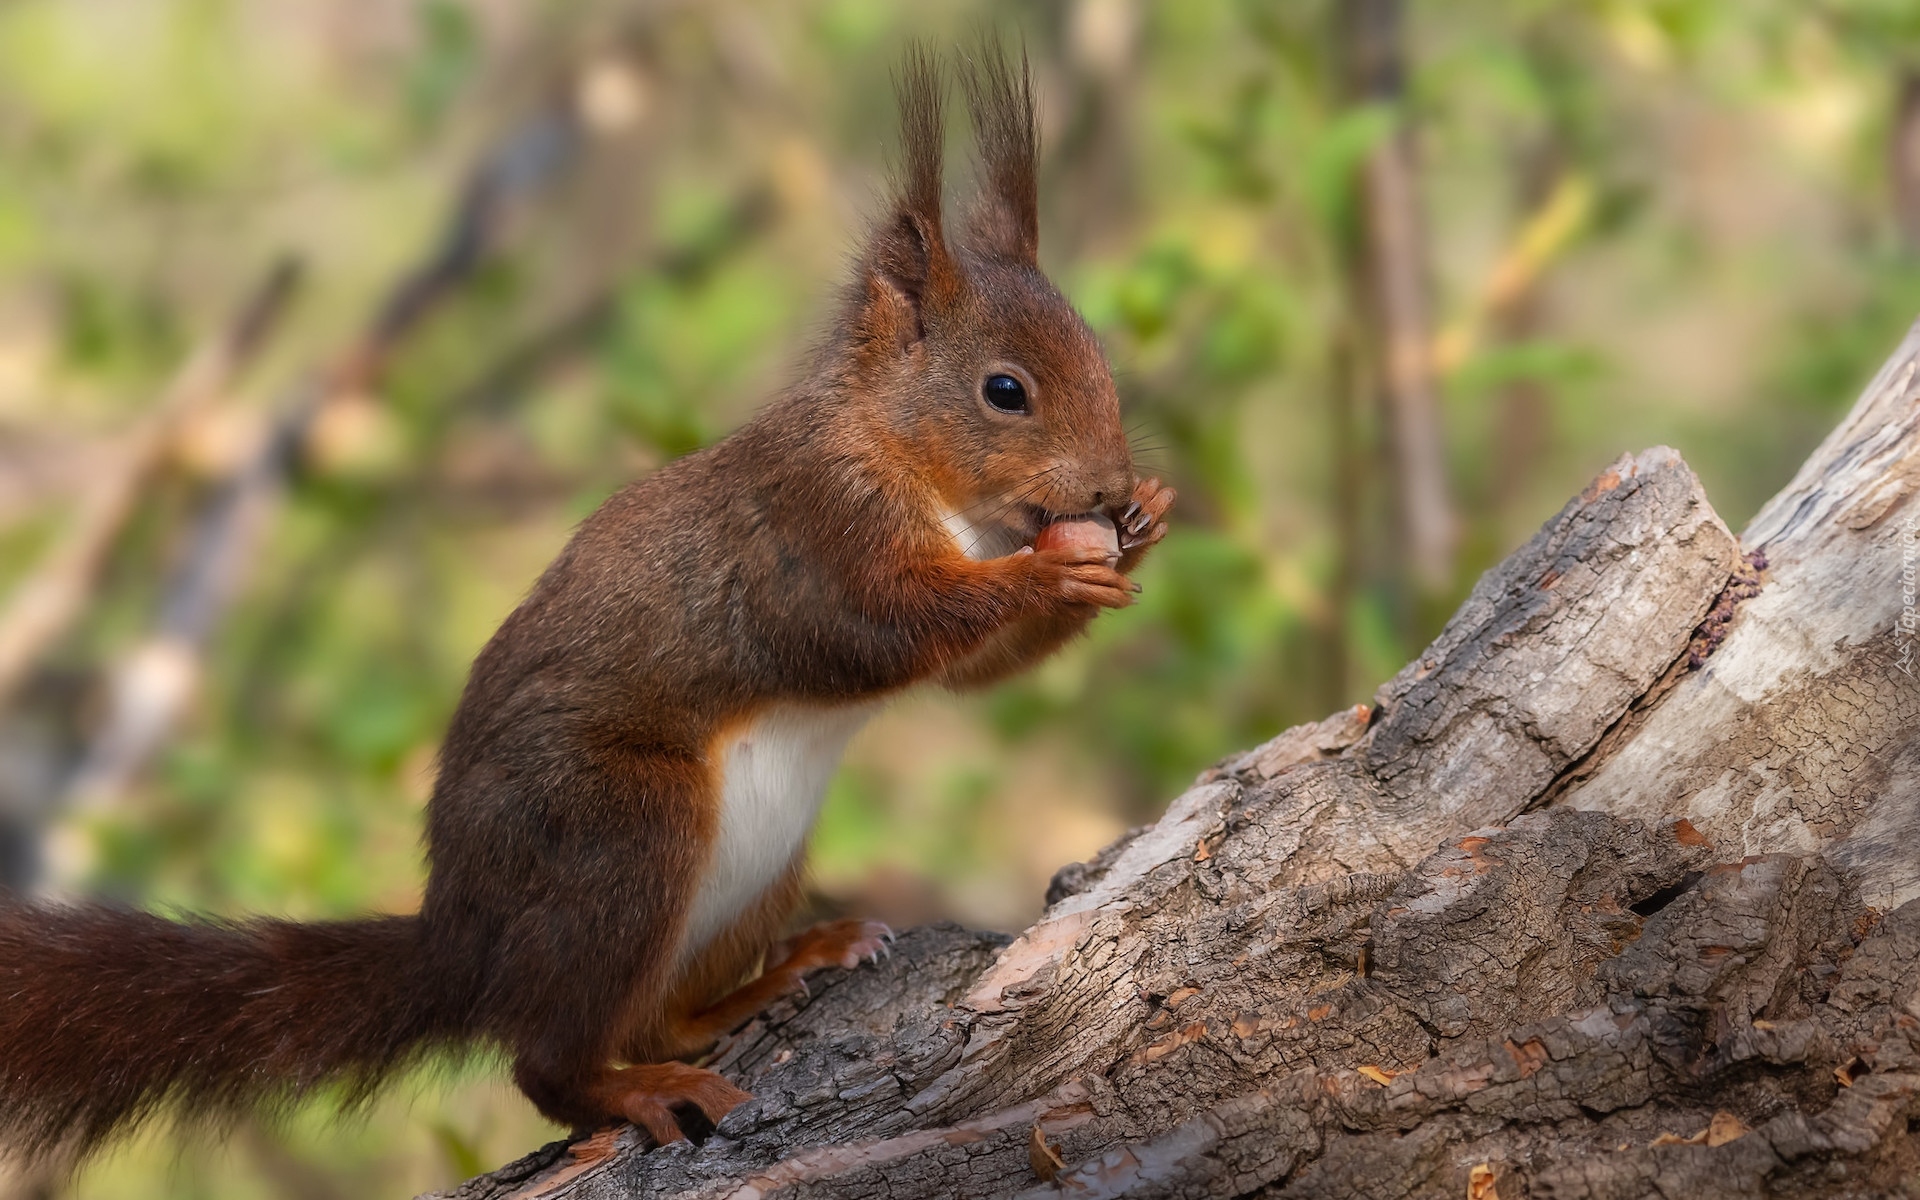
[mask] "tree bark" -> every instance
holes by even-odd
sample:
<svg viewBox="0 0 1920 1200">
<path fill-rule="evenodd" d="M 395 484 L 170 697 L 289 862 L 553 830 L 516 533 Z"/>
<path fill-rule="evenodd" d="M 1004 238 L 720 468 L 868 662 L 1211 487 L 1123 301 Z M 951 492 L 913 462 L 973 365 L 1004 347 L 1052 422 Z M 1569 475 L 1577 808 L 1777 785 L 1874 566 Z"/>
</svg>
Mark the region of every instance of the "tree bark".
<svg viewBox="0 0 1920 1200">
<path fill-rule="evenodd" d="M 908 932 L 889 961 L 821 979 L 810 1000 L 786 1000 L 722 1044 L 713 1065 L 756 1095 L 704 1141 L 654 1149 L 627 1127 L 552 1146 L 446 1194 L 459 1197 L 1401 1197 L 1876 1196 L 1896 1193 L 1920 1166 L 1920 841 L 1920 690 L 1913 673 L 1913 568 L 1920 530 L 1920 329 L 1916 327 L 1837 431 L 1736 540 L 1676 453 L 1662 448 L 1621 459 L 1481 582 L 1432 646 L 1364 705 L 1282 735 L 1205 773 L 1157 822 L 1057 875 L 1041 920 L 1014 940 L 942 925 Z"/>
</svg>

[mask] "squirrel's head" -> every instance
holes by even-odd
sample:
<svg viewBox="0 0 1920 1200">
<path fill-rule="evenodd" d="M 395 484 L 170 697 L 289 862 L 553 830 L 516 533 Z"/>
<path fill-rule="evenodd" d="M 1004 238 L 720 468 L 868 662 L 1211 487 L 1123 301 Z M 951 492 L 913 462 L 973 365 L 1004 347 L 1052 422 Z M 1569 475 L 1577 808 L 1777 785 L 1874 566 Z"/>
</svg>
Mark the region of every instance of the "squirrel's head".
<svg viewBox="0 0 1920 1200">
<path fill-rule="evenodd" d="M 1050 515 L 1119 510 L 1131 498 L 1132 468 L 1111 372 L 1097 338 L 1037 266 L 1037 134 L 1031 83 L 1024 56 L 1016 69 L 997 46 L 987 45 L 961 73 L 979 150 L 981 186 L 956 238 L 946 233 L 942 207 L 943 89 L 940 65 L 923 49 L 910 53 L 898 81 L 903 147 L 892 205 L 864 248 L 844 323 L 851 402 L 861 407 L 864 429 L 899 450 L 934 491 L 949 527 L 977 557 L 1006 551 L 1006 538 L 1028 539 Z"/>
</svg>

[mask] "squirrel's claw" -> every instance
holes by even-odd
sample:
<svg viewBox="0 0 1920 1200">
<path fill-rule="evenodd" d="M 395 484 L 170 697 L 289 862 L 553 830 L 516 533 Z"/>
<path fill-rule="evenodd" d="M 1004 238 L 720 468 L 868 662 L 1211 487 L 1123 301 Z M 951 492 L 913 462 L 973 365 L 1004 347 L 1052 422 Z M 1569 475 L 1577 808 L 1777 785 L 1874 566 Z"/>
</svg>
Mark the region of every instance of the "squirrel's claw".
<svg viewBox="0 0 1920 1200">
<path fill-rule="evenodd" d="M 1121 512 L 1116 522 L 1122 555 L 1133 555 L 1158 542 L 1166 533 L 1165 517 L 1177 498 L 1175 490 L 1162 484 L 1158 478 L 1150 478 L 1136 483 L 1133 499 Z M 1134 559 L 1128 559 L 1125 564 L 1129 567 Z"/>
</svg>

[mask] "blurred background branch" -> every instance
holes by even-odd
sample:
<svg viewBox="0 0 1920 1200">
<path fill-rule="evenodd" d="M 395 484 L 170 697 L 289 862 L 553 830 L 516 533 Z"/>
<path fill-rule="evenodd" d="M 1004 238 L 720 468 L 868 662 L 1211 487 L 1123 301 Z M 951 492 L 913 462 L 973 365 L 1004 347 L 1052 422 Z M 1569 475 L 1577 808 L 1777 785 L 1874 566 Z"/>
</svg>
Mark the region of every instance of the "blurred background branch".
<svg viewBox="0 0 1920 1200">
<path fill-rule="evenodd" d="M 1366 320 L 1363 342 L 1382 401 L 1389 465 L 1382 475 L 1397 507 L 1397 557 L 1403 560 L 1407 583 L 1425 593 L 1443 593 L 1452 583 L 1458 527 L 1446 474 L 1446 457 L 1440 422 L 1428 292 L 1431 267 L 1412 130 L 1407 119 L 1405 21 L 1403 0 L 1352 0 L 1337 6 L 1336 37 L 1353 104 L 1376 108 L 1385 122 L 1360 160 L 1357 291 Z"/>
<path fill-rule="evenodd" d="M 517 209 L 543 190 L 572 162 L 578 131 L 570 111 L 538 111 L 491 146 L 460 189 L 432 250 L 384 294 L 365 330 L 326 366 L 301 379 L 275 404 L 272 421 L 193 520 L 182 561 L 165 587 L 154 629 L 116 664 L 107 685 L 106 712 L 92 733 L 65 791 L 65 806 L 96 812 L 115 804 L 160 750 L 194 692 L 205 647 L 258 557 L 257 542 L 268 535 L 275 500 L 318 424 L 349 406 L 367 406 L 407 336 L 479 270 Z M 72 875 L 92 868 L 83 854 L 66 865 Z"/>
<path fill-rule="evenodd" d="M 79 618 L 114 545 L 182 429 L 211 405 L 219 402 L 280 321 L 294 293 L 299 274 L 293 258 L 277 259 L 223 331 L 189 357 L 149 413 L 140 419 L 82 499 L 72 525 L 29 575 L 16 583 L 7 607 L 0 615 L 0 710 L 10 703 L 41 655 Z"/>
</svg>

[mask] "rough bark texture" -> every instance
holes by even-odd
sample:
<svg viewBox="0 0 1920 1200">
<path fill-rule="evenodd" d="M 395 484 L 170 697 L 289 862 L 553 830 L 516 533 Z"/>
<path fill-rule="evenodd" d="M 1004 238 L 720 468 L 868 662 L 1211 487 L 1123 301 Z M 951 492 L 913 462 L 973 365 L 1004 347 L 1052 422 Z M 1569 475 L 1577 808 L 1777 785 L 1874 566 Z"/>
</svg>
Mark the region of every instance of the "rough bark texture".
<svg viewBox="0 0 1920 1200">
<path fill-rule="evenodd" d="M 912 931 L 889 962 L 822 980 L 809 1002 L 785 1002 L 722 1045 L 714 1065 L 757 1095 L 703 1142 L 653 1149 L 628 1128 L 553 1146 L 449 1193 L 461 1197 L 1469 1197 L 1920 1196 L 1920 899 L 1920 694 L 1900 620 L 1920 482 L 1920 336 L 1911 335 L 1852 414 L 1738 542 L 1672 450 L 1623 458 L 1480 584 L 1433 645 L 1366 705 L 1299 729 L 1207 772 L 1160 820 L 1056 877 L 1043 918 L 1014 940 L 942 926 Z"/>
<path fill-rule="evenodd" d="M 1853 410 L 1781 493 L 1758 514 L 1744 536 L 1745 547 L 1767 563 L 1760 592 L 1745 602 L 1704 669 L 1687 673 L 1609 757 L 1568 790 L 1562 802 L 1636 817 L 1685 816 L 1730 854 L 1821 852 L 1858 874 L 1866 900 L 1886 909 L 1920 896 L 1920 689 L 1914 677 L 1913 576 L 1920 519 L 1920 338 L 1911 332 Z"/>
</svg>

